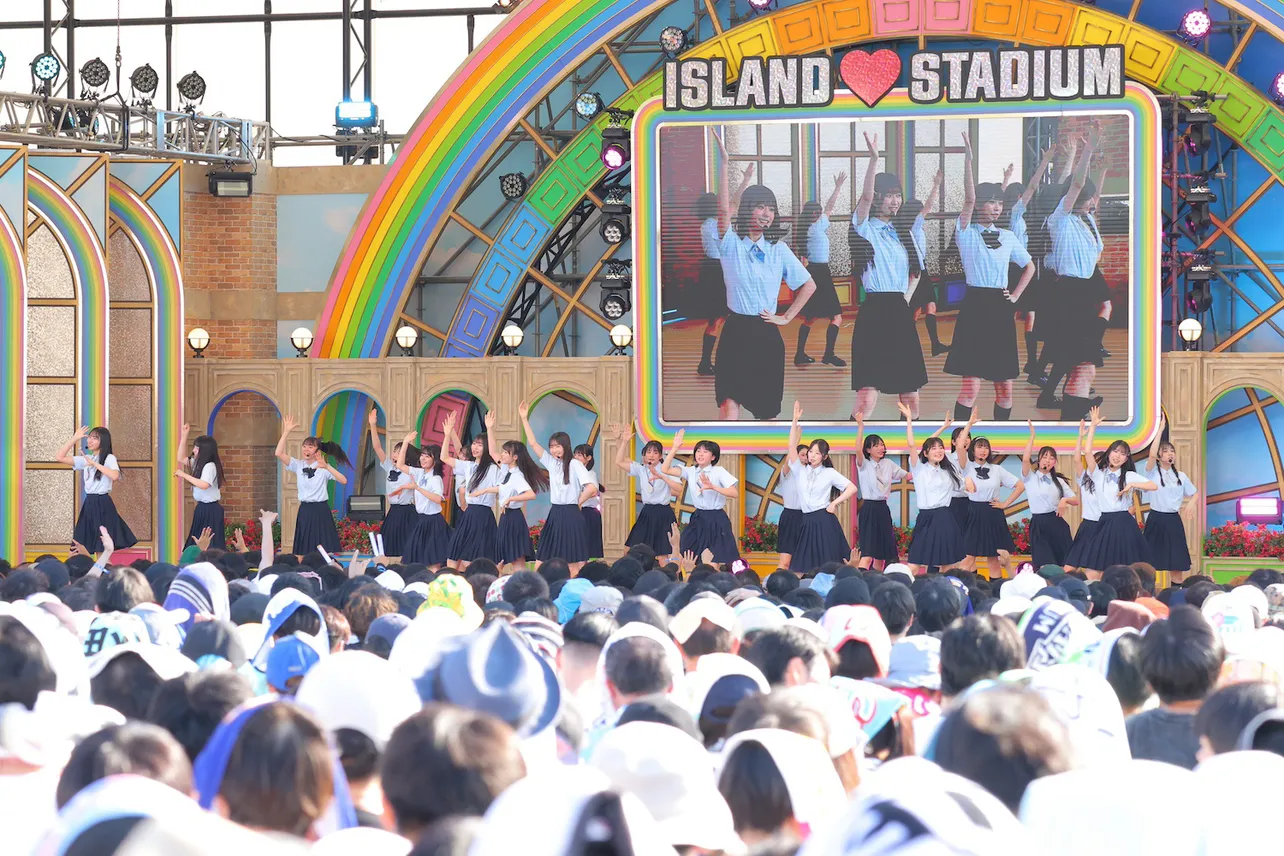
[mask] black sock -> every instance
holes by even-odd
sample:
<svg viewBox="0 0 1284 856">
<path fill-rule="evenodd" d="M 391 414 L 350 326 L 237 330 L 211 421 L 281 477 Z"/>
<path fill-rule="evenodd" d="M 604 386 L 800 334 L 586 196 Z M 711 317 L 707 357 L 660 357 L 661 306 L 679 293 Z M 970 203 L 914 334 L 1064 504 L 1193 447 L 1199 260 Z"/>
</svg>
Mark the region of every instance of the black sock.
<svg viewBox="0 0 1284 856">
<path fill-rule="evenodd" d="M 1038 341 L 1036 335 L 1033 331 L 1026 331 L 1024 337 L 1027 353 L 1027 365 L 1031 367 L 1035 366 L 1038 354 Z"/>
<path fill-rule="evenodd" d="M 1067 395 L 1063 397 L 1062 412 L 1062 421 L 1071 422 L 1081 420 L 1087 416 L 1091 403 L 1088 399 L 1076 396 Z"/>
<path fill-rule="evenodd" d="M 1052 367 L 1048 375 L 1048 383 L 1044 386 L 1044 390 L 1051 395 L 1055 395 L 1061 382 L 1065 377 L 1068 372 L 1061 363 L 1056 363 Z"/>
<path fill-rule="evenodd" d="M 938 335 L 937 322 L 937 318 L 935 314 L 927 314 L 925 317 L 925 326 L 932 344 L 938 348 L 941 344 Z"/>
<path fill-rule="evenodd" d="M 1000 407 L 996 402 L 994 409 L 994 419 L 997 421 L 1010 421 L 1012 407 Z"/>
<path fill-rule="evenodd" d="M 706 332 L 703 337 L 702 354 L 701 362 L 707 365 L 711 360 L 713 351 L 717 338 Z"/>
<path fill-rule="evenodd" d="M 1047 354 L 1048 346 L 1046 340 L 1034 362 L 1032 374 L 1040 375 L 1044 372 L 1044 368 L 1048 362 Z"/>
<path fill-rule="evenodd" d="M 800 326 L 798 334 L 796 350 L 796 356 L 805 354 L 805 347 L 810 331 L 810 327 L 804 324 Z"/>
<path fill-rule="evenodd" d="M 831 323 L 826 332 L 826 347 L 825 356 L 831 356 L 836 355 L 834 351 L 839 330 L 838 326 Z"/>
<path fill-rule="evenodd" d="M 971 406 L 965 405 L 956 401 L 954 405 L 954 418 L 959 419 L 966 420 L 970 418 L 972 409 Z"/>
</svg>

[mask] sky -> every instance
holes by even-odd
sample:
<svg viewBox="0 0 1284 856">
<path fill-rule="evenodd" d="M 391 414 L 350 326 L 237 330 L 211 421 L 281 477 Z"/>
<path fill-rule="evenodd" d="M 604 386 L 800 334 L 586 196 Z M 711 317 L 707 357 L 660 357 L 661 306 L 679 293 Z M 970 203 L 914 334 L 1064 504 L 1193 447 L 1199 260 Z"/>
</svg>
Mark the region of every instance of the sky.
<svg viewBox="0 0 1284 856">
<path fill-rule="evenodd" d="M 458 18 L 376 20 L 374 27 L 373 97 L 389 133 L 405 133 L 467 55 L 466 20 Z M 342 95 L 342 29 L 339 21 L 275 23 L 272 29 L 272 124 L 277 136 L 333 134 L 334 109 Z M 182 25 L 174 27 L 173 72 L 176 79 L 196 69 L 207 82 L 207 93 L 200 112 L 261 121 L 265 118 L 264 63 L 264 29 L 262 24 Z M 0 91 L 30 92 L 29 62 L 42 51 L 42 32 L 39 26 L 29 30 L 0 30 L 0 49 L 6 60 Z M 120 37 L 125 94 L 128 98 L 128 74 L 147 62 L 160 74 L 164 85 L 165 46 L 163 26 L 122 27 Z M 116 19 L 118 6 L 123 17 L 158 17 L 164 14 L 165 0 L 76 0 L 77 19 Z M 114 69 L 118 30 L 112 27 L 78 29 L 76 36 L 76 66 L 98 56 Z M 209 15 L 262 14 L 264 0 L 173 0 L 174 15 Z M 279 148 L 273 161 L 279 166 L 339 164 L 332 148 Z M 487 0 L 373 0 L 376 10 L 491 7 Z M 6 21 L 41 21 L 43 0 L 1 0 Z M 273 13 L 341 10 L 343 0 L 272 0 Z M 475 43 L 479 45 L 502 20 L 500 15 L 480 15 L 475 20 Z M 54 44 L 63 52 L 63 36 L 56 35 Z M 360 80 L 352 95 L 360 98 Z M 63 0 L 54 0 L 55 15 Z M 360 62 L 354 49 L 353 68 Z"/>
</svg>

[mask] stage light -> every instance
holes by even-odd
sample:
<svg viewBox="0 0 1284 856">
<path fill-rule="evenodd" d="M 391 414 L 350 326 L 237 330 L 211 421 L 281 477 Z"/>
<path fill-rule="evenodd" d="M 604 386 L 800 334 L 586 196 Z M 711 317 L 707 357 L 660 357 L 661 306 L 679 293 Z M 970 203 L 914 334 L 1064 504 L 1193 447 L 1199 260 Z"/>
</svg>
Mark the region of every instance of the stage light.
<svg viewBox="0 0 1284 856">
<path fill-rule="evenodd" d="M 313 342 L 313 334 L 311 330 L 306 327 L 301 326 L 292 331 L 290 341 L 296 349 L 298 357 L 307 357 L 308 350 Z"/>
<path fill-rule="evenodd" d="M 102 89 L 109 83 L 111 76 L 110 70 L 106 63 L 98 57 L 87 62 L 80 70 L 81 79 L 86 86 L 94 90 Z"/>
<path fill-rule="evenodd" d="M 41 83 L 51 83 L 60 75 L 62 68 L 60 60 L 53 53 L 44 53 L 37 56 L 31 63 L 31 71 L 34 79 Z"/>
<path fill-rule="evenodd" d="M 222 172 L 211 172 L 208 177 L 209 194 L 216 197 L 237 198 L 244 198 L 252 195 L 252 173 Z"/>
<path fill-rule="evenodd" d="M 664 52 L 672 57 L 680 53 L 686 48 L 688 41 L 686 32 L 678 26 L 667 26 L 661 32 L 659 38 L 659 45 Z"/>
<path fill-rule="evenodd" d="M 617 324 L 610 329 L 609 334 L 613 347 L 610 354 L 626 355 L 626 349 L 631 345 L 633 339 L 633 332 L 630 326 L 622 324 Z"/>
<path fill-rule="evenodd" d="M 1196 9 L 1186 12 L 1181 20 L 1178 31 L 1179 35 L 1192 45 L 1207 37 L 1211 31 L 1212 23 L 1210 16 L 1204 9 Z"/>
<path fill-rule="evenodd" d="M 1199 340 L 1202 336 L 1203 328 L 1201 322 L 1194 318 L 1185 318 L 1178 326 L 1178 333 L 1183 342 L 1183 348 L 1186 350 L 1192 350 L 1197 349 Z"/>
<path fill-rule="evenodd" d="M 590 120 L 597 116 L 603 109 L 603 102 L 600 94 L 593 92 L 584 92 L 577 97 L 575 103 L 575 110 L 580 117 L 586 120 Z"/>
<path fill-rule="evenodd" d="M 604 206 L 604 218 L 600 228 L 600 236 L 609 244 L 620 244 L 629 238 L 631 231 L 629 224 L 629 212 L 626 206 L 619 206 L 626 210 L 619 212 L 606 213 L 605 209 L 612 206 Z"/>
<path fill-rule="evenodd" d="M 1185 218 L 1186 227 L 1192 235 L 1201 238 L 1212 225 L 1211 216 L 1207 203 L 1192 203 Z"/>
<path fill-rule="evenodd" d="M 206 93 L 206 81 L 194 70 L 183 77 L 178 81 L 178 92 L 184 104 L 184 109 L 188 112 L 193 112 L 195 108 L 203 99 Z"/>
<path fill-rule="evenodd" d="M 1242 497 L 1236 501 L 1236 518 L 1238 523 L 1269 524 L 1280 525 L 1284 520 L 1284 508 L 1279 497 L 1258 496 L 1254 497 Z"/>
<path fill-rule="evenodd" d="M 519 0 L 496 0 L 492 7 L 495 10 L 505 14 L 512 12 L 518 4 Z"/>
<path fill-rule="evenodd" d="M 148 63 L 132 71 L 130 78 L 130 83 L 135 95 L 142 95 L 148 100 L 154 95 L 158 87 L 159 81 L 158 74 Z"/>
<path fill-rule="evenodd" d="M 419 338 L 419 331 L 411 325 L 403 325 L 395 332 L 395 341 L 402 351 L 403 356 L 411 356 L 414 348 Z"/>
<path fill-rule="evenodd" d="M 604 284 L 602 288 L 602 294 L 599 305 L 601 313 L 607 320 L 615 322 L 625 317 L 631 309 L 631 284 Z"/>
<path fill-rule="evenodd" d="M 1216 202 L 1218 197 L 1211 190 L 1207 176 L 1199 173 L 1199 177 L 1190 179 L 1191 183 L 1185 195 L 1185 200 L 1192 204 L 1206 204 Z"/>
<path fill-rule="evenodd" d="M 0 50 L 0 77 L 2 77 L 6 66 L 6 58 L 4 53 Z"/>
<path fill-rule="evenodd" d="M 1200 314 L 1207 311 L 1211 308 L 1213 301 L 1210 281 L 1206 279 L 1199 279 L 1191 280 L 1189 271 L 1188 278 L 1189 290 L 1186 301 L 1186 305 L 1189 311 L 1196 314 Z"/>
<path fill-rule="evenodd" d="M 335 112 L 335 126 L 339 128 L 373 128 L 378 126 L 378 110 L 376 105 L 369 101 L 342 101 L 337 104 Z"/>
<path fill-rule="evenodd" d="M 1270 87 L 1270 92 L 1273 100 L 1279 105 L 1284 105 L 1284 71 L 1275 76 Z"/>
<path fill-rule="evenodd" d="M 500 176 L 500 183 L 501 192 L 506 199 L 513 200 L 517 200 L 523 197 L 527 191 L 528 187 L 527 180 L 523 174 L 519 173 L 511 173 Z"/>
<path fill-rule="evenodd" d="M 1202 155 L 1210 147 L 1212 140 L 1212 128 L 1214 117 L 1205 105 L 1181 112 L 1181 121 L 1187 125 L 1183 139 L 1189 155 Z"/>
<path fill-rule="evenodd" d="M 772 6 L 777 0 L 746 0 L 749 7 L 755 12 L 763 12 Z"/>
<path fill-rule="evenodd" d="M 504 346 L 504 355 L 509 356 L 514 356 L 524 341 L 524 332 L 522 328 L 516 324 L 510 322 L 505 326 L 501 332 L 501 340 Z"/>
<path fill-rule="evenodd" d="M 631 262 L 627 260 L 612 259 L 607 261 L 604 270 L 604 278 L 610 280 L 631 280 Z"/>
<path fill-rule="evenodd" d="M 210 345 L 210 337 L 208 332 L 203 328 L 198 327 L 191 330 L 186 338 L 193 351 L 194 358 L 203 358 L 203 351 Z"/>
<path fill-rule="evenodd" d="M 613 171 L 620 169 L 629 161 L 629 155 L 627 137 L 627 132 L 622 132 L 623 141 L 617 139 L 609 142 L 606 135 L 614 129 L 605 129 L 603 140 L 603 147 L 601 151 L 601 161 L 608 170 Z"/>
</svg>

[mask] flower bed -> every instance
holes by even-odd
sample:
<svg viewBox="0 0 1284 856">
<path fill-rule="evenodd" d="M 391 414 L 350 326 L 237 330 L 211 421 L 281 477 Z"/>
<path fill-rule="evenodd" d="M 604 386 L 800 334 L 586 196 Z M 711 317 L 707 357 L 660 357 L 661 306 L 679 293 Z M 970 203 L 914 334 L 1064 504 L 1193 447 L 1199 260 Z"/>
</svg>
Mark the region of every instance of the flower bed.
<svg viewBox="0 0 1284 856">
<path fill-rule="evenodd" d="M 1204 555 L 1212 557 L 1254 558 L 1261 557 L 1275 559 L 1284 559 L 1284 531 L 1266 526 L 1251 524 L 1241 524 L 1232 522 L 1214 528 L 1207 533 L 1204 540 Z"/>
<path fill-rule="evenodd" d="M 252 550 L 260 549 L 262 545 L 262 529 L 260 519 L 255 518 L 242 523 L 225 523 L 225 539 L 229 545 L 234 544 L 236 530 L 243 530 L 246 547 Z M 280 519 L 272 523 L 273 537 L 273 543 L 279 548 L 282 536 Z"/>
<path fill-rule="evenodd" d="M 740 538 L 740 548 L 743 552 L 754 553 L 775 553 L 777 548 L 778 530 L 777 524 L 758 520 L 754 518 L 745 518 L 743 533 Z"/>
<path fill-rule="evenodd" d="M 356 550 L 362 553 L 368 552 L 370 548 L 370 534 L 380 532 L 381 521 L 364 522 L 338 517 L 337 512 L 331 511 L 335 519 L 342 552 L 350 552 Z M 262 531 L 260 519 L 254 518 L 243 523 L 225 523 L 225 537 L 229 545 L 233 543 L 236 531 L 243 530 L 246 547 L 251 550 L 260 549 L 262 545 Z M 278 551 L 282 550 L 282 536 L 281 523 L 279 519 L 273 522 L 273 543 Z"/>
</svg>

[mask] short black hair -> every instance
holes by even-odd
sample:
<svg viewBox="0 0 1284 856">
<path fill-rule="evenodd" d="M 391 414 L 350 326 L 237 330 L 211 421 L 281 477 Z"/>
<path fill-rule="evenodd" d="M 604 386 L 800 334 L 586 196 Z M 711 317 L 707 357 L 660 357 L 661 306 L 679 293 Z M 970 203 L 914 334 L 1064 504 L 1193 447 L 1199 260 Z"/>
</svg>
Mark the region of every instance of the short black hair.
<svg viewBox="0 0 1284 856">
<path fill-rule="evenodd" d="M 799 588 L 789 592 L 782 598 L 785 604 L 794 606 L 804 612 L 813 609 L 824 609 L 824 597 L 817 592 L 809 588 Z"/>
<path fill-rule="evenodd" d="M 526 612 L 532 612 L 550 621 L 557 622 L 558 618 L 558 607 L 547 597 L 530 597 L 515 604 L 515 611 L 519 614 Z"/>
<path fill-rule="evenodd" d="M 1195 608 L 1201 608 L 1204 602 L 1211 593 L 1222 591 L 1222 587 L 1211 581 L 1201 581 L 1186 588 L 1186 592 L 1185 603 Z"/>
<path fill-rule="evenodd" d="M 195 672 L 166 681 L 157 689 L 146 712 L 147 720 L 167 730 L 181 745 L 191 761 L 195 760 L 227 713 L 253 697 L 253 689 L 247 678 L 234 670 Z"/>
<path fill-rule="evenodd" d="M 667 692 L 680 676 L 671 674 L 664 647 L 657 640 L 637 636 L 620 639 L 610 645 L 605 652 L 604 670 L 606 678 L 622 693 L 630 695 L 647 695 Z"/>
<path fill-rule="evenodd" d="M 1142 637 L 1138 634 L 1125 634 L 1119 637 L 1112 648 L 1107 667 L 1106 679 L 1114 690 L 1125 712 L 1136 710 L 1143 706 L 1152 693 L 1142 668 Z"/>
<path fill-rule="evenodd" d="M 475 573 L 486 573 L 498 576 L 499 572 L 499 568 L 493 560 L 484 557 L 480 557 L 469 561 L 463 575 L 467 576 L 470 572 Z"/>
<path fill-rule="evenodd" d="M 273 581 L 269 595 L 273 597 L 281 591 L 287 589 L 295 589 L 315 600 L 318 594 L 317 587 L 312 581 L 298 572 L 286 572 L 277 574 L 277 578 Z"/>
<path fill-rule="evenodd" d="M 42 691 L 53 691 L 56 687 L 56 675 L 43 647 L 34 634 L 15 617 L 0 615 L 0 704 L 17 703 L 33 710 L 38 694 Z"/>
<path fill-rule="evenodd" d="M 542 562 L 537 572 L 550 586 L 560 580 L 565 580 L 570 579 L 571 575 L 568 563 L 563 558 L 556 558 Z"/>
<path fill-rule="evenodd" d="M 825 609 L 840 605 L 869 605 L 872 601 L 871 591 L 867 582 L 860 576 L 856 570 L 852 569 L 852 575 L 844 578 L 836 576 L 836 582 L 825 596 Z"/>
<path fill-rule="evenodd" d="M 936 633 L 944 630 L 959 617 L 962 611 L 961 599 L 954 586 L 942 580 L 935 580 L 922 587 L 915 597 L 915 612 L 920 628 L 926 633 Z"/>
<path fill-rule="evenodd" d="M 828 662 L 829 652 L 824 642 L 811 632 L 791 625 L 785 625 L 764 630 L 753 637 L 752 643 L 747 650 L 741 649 L 741 656 L 760 669 L 769 684 L 776 685 L 782 682 L 789 664 L 795 658 L 799 658 L 809 670 L 819 658 Z"/>
<path fill-rule="evenodd" d="M 909 587 L 895 580 L 889 580 L 872 591 L 872 604 L 878 611 L 890 635 L 904 634 L 916 615 L 916 600 Z"/>
<path fill-rule="evenodd" d="M 941 688 L 944 695 L 955 696 L 981 680 L 994 678 L 1005 671 L 1026 667 L 1026 655 L 1024 642 L 1016 624 L 1006 617 L 992 614 L 974 614 L 954 623 L 941 636 Z"/>
<path fill-rule="evenodd" d="M 1111 586 L 1116 592 L 1118 600 L 1135 601 L 1142 593 L 1142 583 L 1137 571 L 1127 565 L 1112 565 L 1103 572 L 1101 581 Z"/>
<path fill-rule="evenodd" d="M 529 598 L 549 598 L 549 584 L 540 574 L 528 571 L 519 571 L 509 576 L 503 586 L 503 600 L 509 603 L 517 604 Z"/>
<path fill-rule="evenodd" d="M 764 588 L 767 593 L 775 597 L 782 598 L 790 592 L 800 587 L 800 581 L 795 573 L 791 571 L 778 569 L 769 575 L 764 582 Z"/>
<path fill-rule="evenodd" d="M 1214 752 L 1219 754 L 1235 750 L 1243 730 L 1258 714 L 1284 706 L 1284 693 L 1276 683 L 1263 681 L 1247 681 L 1226 685 L 1209 694 L 1204 700 L 1196 716 L 1194 725 L 1196 735 L 1207 738 Z"/>
<path fill-rule="evenodd" d="M 1172 609 L 1168 617 L 1149 624 L 1142 642 L 1142 669 L 1147 680 L 1163 703 L 1202 700 L 1216 684 L 1225 658 L 1225 653 L 1220 637 L 1197 609 L 1183 605 Z"/>
<path fill-rule="evenodd" d="M 696 658 L 715 653 L 732 653 L 737 639 L 732 632 L 707 620 L 702 620 L 699 625 L 683 643 L 679 643 L 683 654 L 689 658 Z"/>
<path fill-rule="evenodd" d="M 753 830 L 769 834 L 776 832 L 795 815 L 792 802 L 783 776 L 766 748 L 754 741 L 744 741 L 725 757 L 717 785 L 731 811 L 734 826 L 738 834 Z"/>
<path fill-rule="evenodd" d="M 185 795 L 193 792 L 193 776 L 192 763 L 182 748 L 167 730 L 150 723 L 142 722 L 128 722 L 121 725 L 109 726 L 82 740 L 75 748 L 61 774 L 56 791 L 56 804 L 60 810 L 77 794 L 90 784 L 112 775 L 129 774 L 141 776 L 158 781 Z"/>
<path fill-rule="evenodd" d="M 573 616 L 562 628 L 564 644 L 581 644 L 595 646 L 600 649 L 605 646 L 606 642 L 619 626 L 615 618 L 606 613 L 586 612 Z"/>
<path fill-rule="evenodd" d="M 30 568 L 23 568 L 12 572 L 0 582 L 0 600 L 7 602 L 14 602 L 22 600 L 33 594 L 48 591 L 49 581 L 44 574 Z"/>
<path fill-rule="evenodd" d="M 338 728 L 333 731 L 336 746 L 339 751 L 340 763 L 349 782 L 359 783 L 367 781 L 378 773 L 383 754 L 376 743 L 365 733 L 349 728 Z"/>
<path fill-rule="evenodd" d="M 646 595 L 634 595 L 624 599 L 616 610 L 615 619 L 619 626 L 630 623 L 637 622 L 648 624 L 666 633 L 670 616 L 662 603 L 653 597 Z"/>
<path fill-rule="evenodd" d="M 631 590 L 645 572 L 641 562 L 628 554 L 618 559 L 612 564 L 610 573 L 606 579 L 609 583 Z"/>
<path fill-rule="evenodd" d="M 473 590 L 474 602 L 480 607 L 484 607 L 489 588 L 498 578 L 495 574 L 476 574 L 474 575 L 467 575 L 465 578 L 469 583 Z"/>
<path fill-rule="evenodd" d="M 138 653 L 128 651 L 115 656 L 105 665 L 100 673 L 92 678 L 90 684 L 93 702 L 114 708 L 127 719 L 145 719 L 153 698 L 163 681 Z"/>
</svg>

